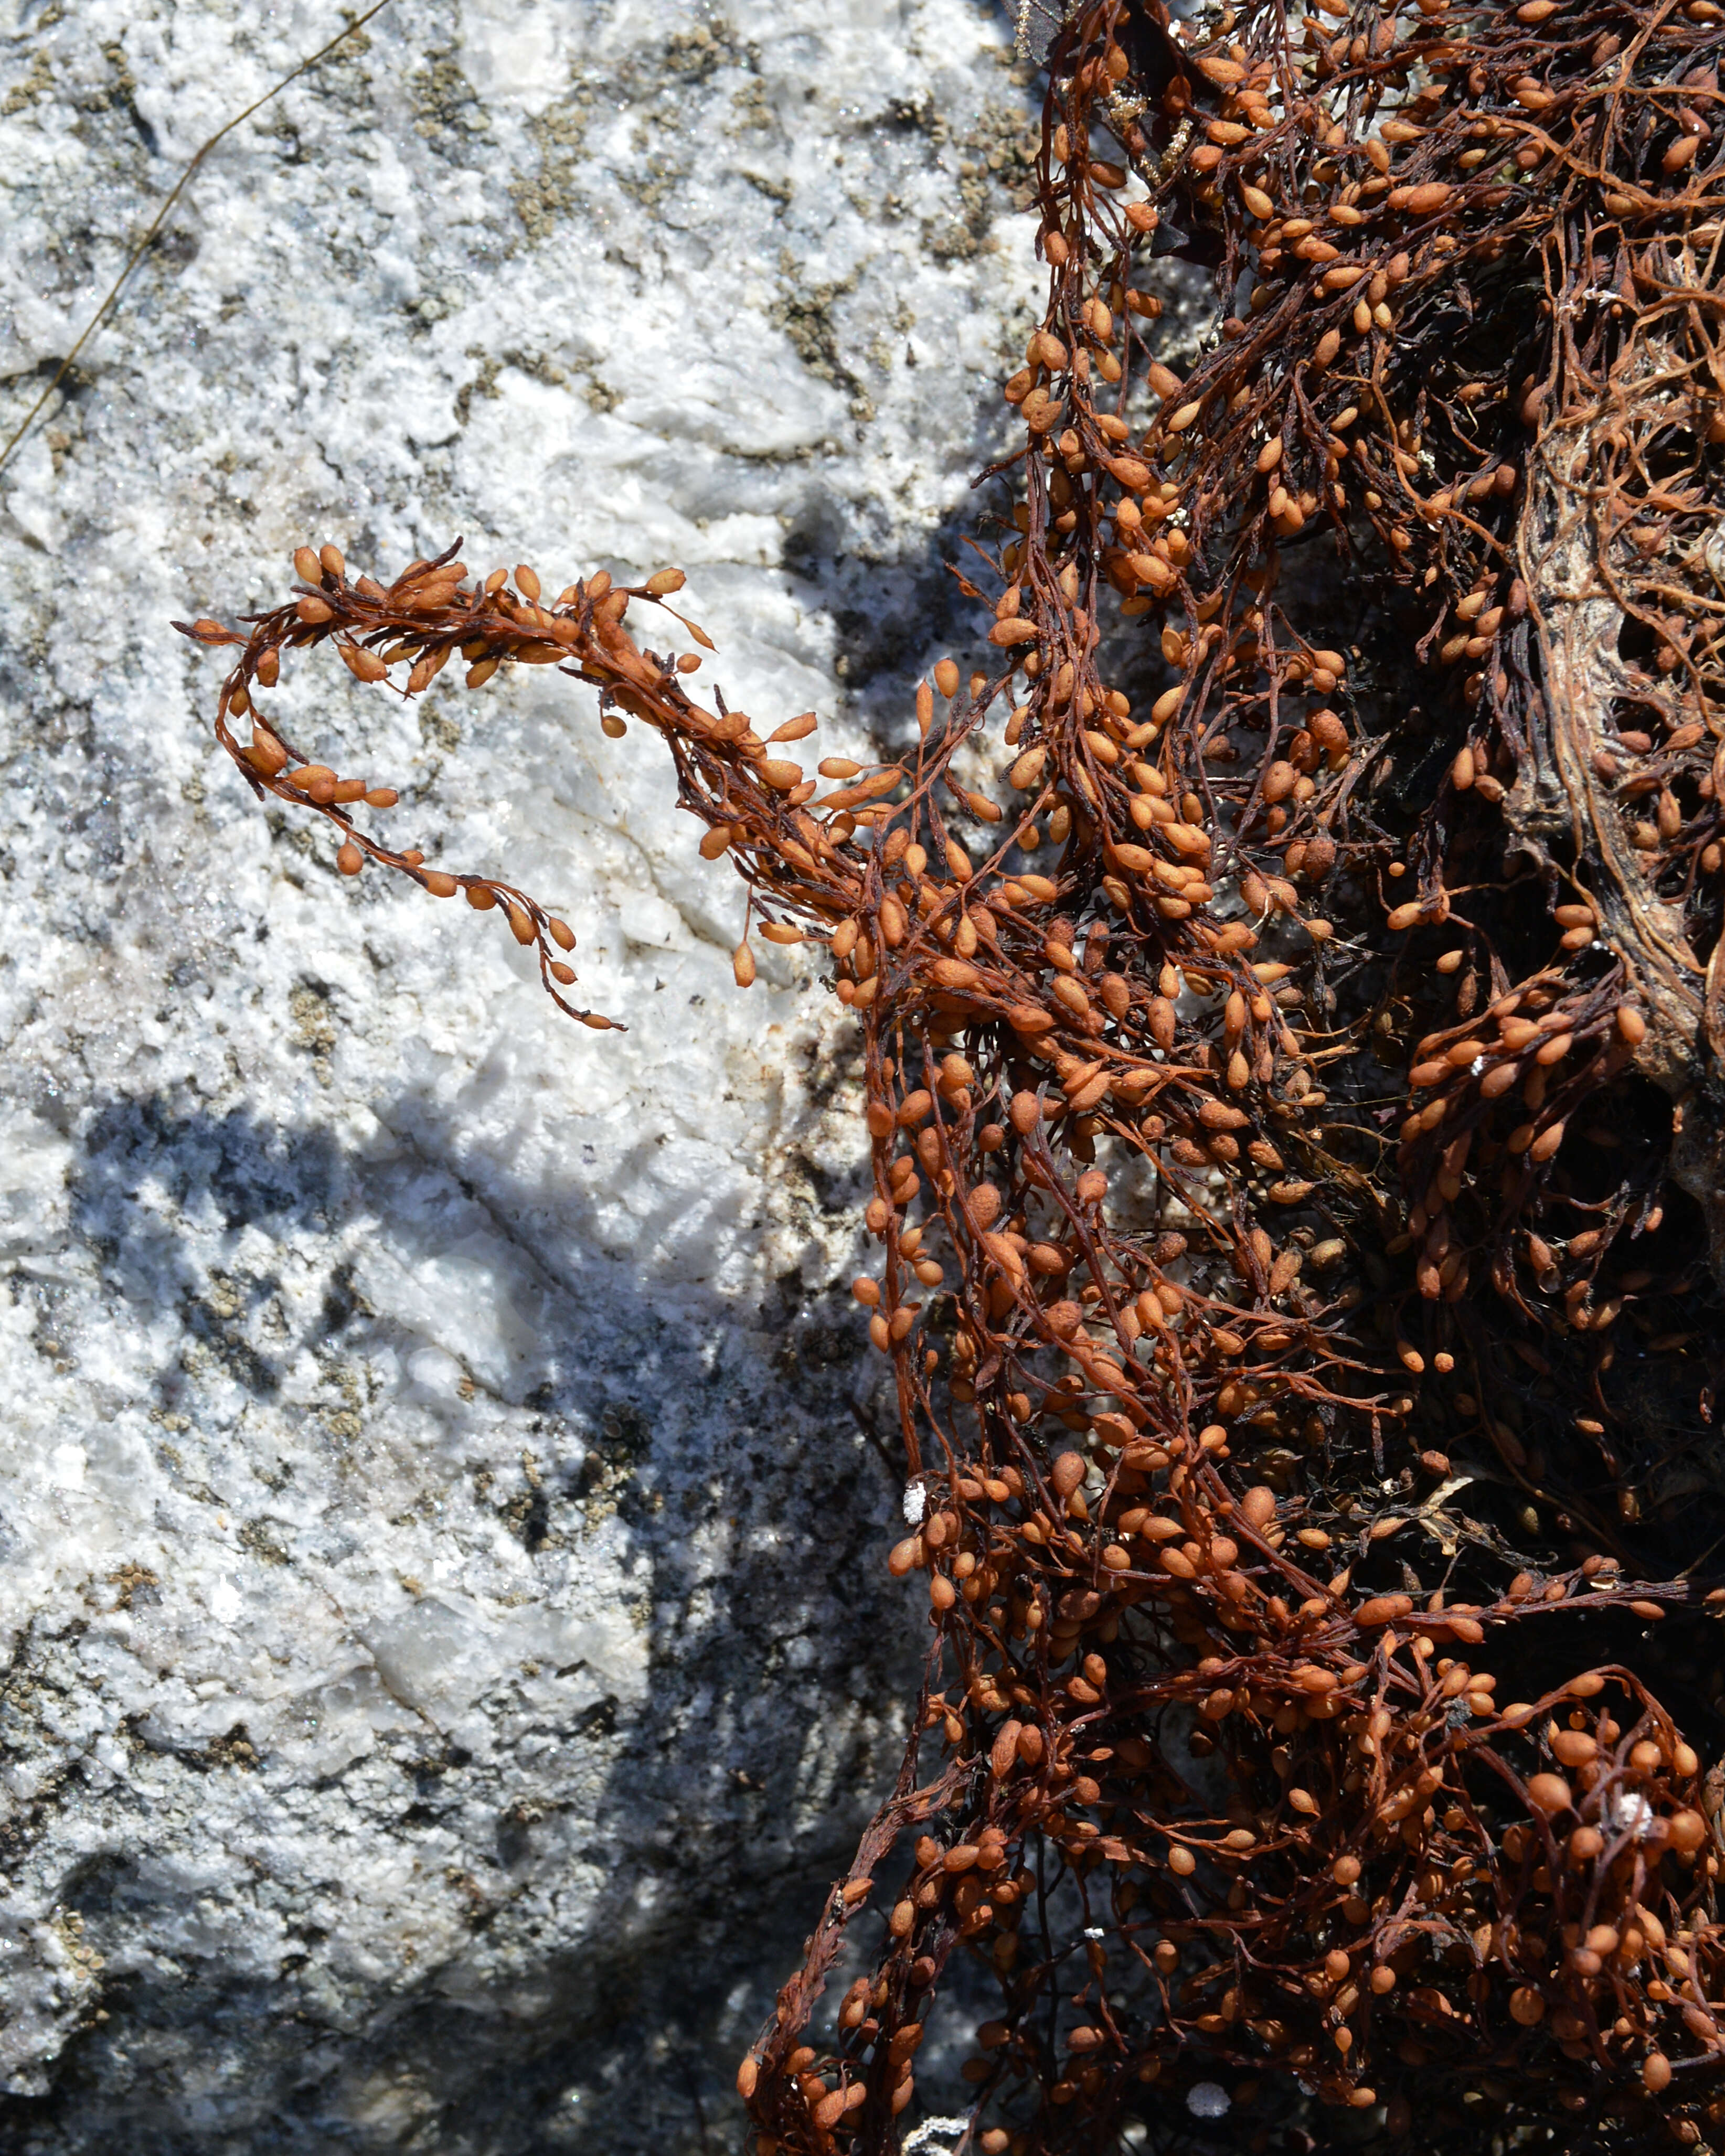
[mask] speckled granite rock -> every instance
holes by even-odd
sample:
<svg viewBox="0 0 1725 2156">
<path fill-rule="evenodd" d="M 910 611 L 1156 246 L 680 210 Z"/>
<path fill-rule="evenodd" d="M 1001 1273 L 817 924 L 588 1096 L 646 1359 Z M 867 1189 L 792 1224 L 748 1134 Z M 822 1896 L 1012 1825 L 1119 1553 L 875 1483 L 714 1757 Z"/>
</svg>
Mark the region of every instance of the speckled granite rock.
<svg viewBox="0 0 1725 2156">
<path fill-rule="evenodd" d="M 7 928 L 0 954 L 0 2136 L 13 2151 L 676 2151 L 732 2143 L 730 2068 L 795 1953 L 814 1898 L 895 1763 L 916 1626 L 878 1562 L 896 1481 L 848 1299 L 858 1192 L 852 1048 L 803 970 L 782 962 L 745 998 L 729 983 L 737 886 L 699 859 L 650 742 L 600 736 L 589 697 L 536 677 L 405 708 L 313 669 L 285 694 L 301 734 L 403 789 L 387 828 L 457 865 L 510 867 L 578 926 L 583 991 L 633 1029 L 600 1038 L 560 1021 L 494 927 L 368 878 L 339 883 L 322 839 L 260 814 L 205 745 L 212 666 L 169 631 L 169 617 L 235 613 L 280 591 L 293 545 L 327 537 L 385 568 L 465 532 L 470 561 L 534 561 L 549 578 L 680 562 L 732 701 L 774 715 L 819 706 L 839 747 L 883 723 L 948 634 L 947 572 L 1002 356 L 1025 325 L 1033 271 L 1009 209 L 1026 140 L 1005 15 L 967 0 L 760 0 L 733 17 L 670 3 L 398 5 L 215 154 L 74 378 L 0 481 L 0 855 Z M 325 7 L 0 1 L 0 433 L 51 372 L 177 167 L 206 133 L 340 25 Z"/>
</svg>

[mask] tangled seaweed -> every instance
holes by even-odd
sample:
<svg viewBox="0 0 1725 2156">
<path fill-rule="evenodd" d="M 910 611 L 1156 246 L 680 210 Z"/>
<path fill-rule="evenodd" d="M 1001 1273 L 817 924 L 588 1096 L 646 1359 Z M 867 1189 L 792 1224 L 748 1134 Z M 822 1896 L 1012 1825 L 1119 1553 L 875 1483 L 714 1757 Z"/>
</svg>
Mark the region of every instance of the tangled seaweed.
<svg viewBox="0 0 1725 2156">
<path fill-rule="evenodd" d="M 597 574 L 547 603 L 531 570 L 472 580 L 453 550 L 383 586 L 302 549 L 298 598 L 237 632 L 201 621 L 188 634 L 238 650 L 215 731 L 255 789 L 330 819 L 348 874 L 372 862 L 504 918 L 571 1014 L 572 933 L 521 890 L 386 848 L 354 820 L 394 798 L 305 758 L 257 706 L 288 649 L 331 644 L 355 676 L 419 691 L 459 653 L 476 689 L 505 662 L 557 665 L 665 741 L 708 859 L 729 856 L 751 893 L 737 980 L 753 979 L 752 940 L 821 946 L 864 1044 L 879 1266 L 855 1291 L 895 1379 L 910 1485 L 893 1572 L 927 1578 L 933 1644 L 906 1763 L 737 2077 L 762 2156 L 888 2156 L 916 2098 L 918 2052 L 942 2016 L 971 2015 L 961 2142 L 996 2156 L 1179 2144 L 1195 2119 L 1246 2106 L 1254 2150 L 1340 2146 L 1385 2130 L 1435 2148 L 1697 2147 L 1725 2118 L 1719 1774 L 1703 1686 L 1725 1523 L 1716 1451 L 1722 1210 L 1722 462 L 1720 6 L 1580 0 L 1250 3 L 1176 27 L 1157 0 L 1092 0 L 1070 11 L 1050 51 L 1036 203 L 1048 305 L 1005 394 L 1023 436 L 994 471 L 1017 500 L 964 580 L 994 617 L 978 671 L 944 660 L 917 693 L 915 749 L 876 767 L 794 759 L 813 714 L 762 735 L 624 625 L 681 588 L 675 569 L 627 588 Z M 1183 377 L 1159 356 L 1163 255 L 1213 278 L 1215 330 Z"/>
</svg>

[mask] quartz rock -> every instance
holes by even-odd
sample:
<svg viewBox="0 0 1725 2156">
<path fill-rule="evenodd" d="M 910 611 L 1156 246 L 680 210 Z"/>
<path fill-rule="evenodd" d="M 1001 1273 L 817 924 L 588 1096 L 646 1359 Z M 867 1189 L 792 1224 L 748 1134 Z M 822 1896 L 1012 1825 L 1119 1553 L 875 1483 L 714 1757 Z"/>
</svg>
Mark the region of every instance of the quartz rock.
<svg viewBox="0 0 1725 2156">
<path fill-rule="evenodd" d="M 583 995 L 630 1029 L 600 1037 L 560 1019 L 497 924 L 333 865 L 328 837 L 254 803 L 207 732 L 218 667 L 168 623 L 273 603 L 306 540 L 388 573 L 461 536 L 473 566 L 531 562 L 552 589 L 601 565 L 631 578 L 674 562 L 720 651 L 700 677 L 759 716 L 821 711 L 820 753 L 891 737 L 919 671 L 977 629 L 946 570 L 1040 281 L 1013 198 L 1032 138 L 1005 13 L 967 0 L 759 0 L 732 15 L 665 0 L 400 0 L 213 153 L 0 482 L 0 863 L 8 930 L 0 952 L 0 2121 L 20 2152 L 341 2150 L 672 2152 L 735 2143 L 732 2071 L 897 1758 L 920 1649 L 917 1611 L 881 1563 L 901 1499 L 896 1437 L 845 1284 L 862 1258 L 856 1044 L 798 954 L 768 953 L 747 996 L 729 978 L 743 900 L 730 870 L 703 863 L 654 742 L 603 737 L 588 692 L 534 672 L 406 704 L 317 662 L 289 672 L 274 709 L 308 750 L 402 789 L 379 829 L 451 866 L 506 871 L 576 926 Z M 186 157 L 341 23 L 330 7 L 0 1 L 0 432 L 51 376 Z"/>
</svg>

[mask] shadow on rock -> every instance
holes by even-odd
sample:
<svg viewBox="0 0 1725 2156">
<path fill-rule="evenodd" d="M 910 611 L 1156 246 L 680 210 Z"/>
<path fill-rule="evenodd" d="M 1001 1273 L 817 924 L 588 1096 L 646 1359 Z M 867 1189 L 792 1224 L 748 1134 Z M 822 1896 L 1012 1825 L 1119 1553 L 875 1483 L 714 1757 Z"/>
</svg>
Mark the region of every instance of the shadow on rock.
<svg viewBox="0 0 1725 2156">
<path fill-rule="evenodd" d="M 591 1196 L 454 1157 L 424 1122 L 384 1160 L 360 1158 L 329 1136 L 150 1101 L 111 1101 L 86 1122 L 72 1197 L 75 1234 L 99 1258 L 108 1307 L 178 1301 L 219 1383 L 278 1414 L 283 1370 L 309 1339 L 321 1355 L 407 1369 L 424 1343 L 409 1317 L 367 1299 L 352 1251 L 355 1224 L 410 1278 L 481 1227 L 512 1255 L 504 1282 L 531 1342 L 491 1396 L 498 1457 L 534 1455 L 533 1474 L 487 1471 L 437 1497 L 447 1527 L 516 1541 L 531 1581 L 513 1599 L 579 1605 L 585 1553 L 606 1537 L 626 1573 L 644 1654 L 638 1681 L 610 1689 L 588 1671 L 568 1710 L 541 1709 L 506 1671 L 472 1710 L 517 1734 L 488 1753 L 424 1727 L 386 1734 L 364 1761 L 319 1784 L 295 1778 L 260 1736 L 233 1756 L 150 1753 L 139 1785 L 86 1799 L 73 1768 L 31 1830 L 65 1847 L 54 1922 L 100 1970 L 99 2009 L 49 2066 L 46 2093 L 0 2101 L 0 2141 L 28 2156 L 81 2156 L 110 2133 L 141 2156 L 253 2156 L 259 2148 L 510 2156 L 578 2145 L 616 2156 L 691 2156 L 736 2143 L 733 2071 L 900 1757 L 899 1704 L 914 1687 L 917 1628 L 879 1560 L 901 1473 L 887 1445 L 859 1438 L 879 1413 L 848 1291 L 788 1273 L 750 1302 L 604 1255 Z M 237 1806 L 316 1840 L 303 1877 L 261 1858 L 200 1945 L 186 1904 L 197 1840 Z M 386 1907 L 356 1911 L 332 1944 L 319 1904 L 341 1888 L 347 1851 L 441 1878 L 463 1936 L 405 1958 Z M 291 1244 L 308 1329 L 269 1354 L 251 1344 L 268 1251 Z M 285 1592 L 298 1560 L 288 1541 L 249 1554 Z M 277 1947 L 232 1956 L 218 1941 L 256 1923 Z M 228 1315 L 206 1320 L 214 1281 L 228 1282 Z M 342 1452 L 343 1474 L 364 1471 L 364 1439 Z"/>
</svg>

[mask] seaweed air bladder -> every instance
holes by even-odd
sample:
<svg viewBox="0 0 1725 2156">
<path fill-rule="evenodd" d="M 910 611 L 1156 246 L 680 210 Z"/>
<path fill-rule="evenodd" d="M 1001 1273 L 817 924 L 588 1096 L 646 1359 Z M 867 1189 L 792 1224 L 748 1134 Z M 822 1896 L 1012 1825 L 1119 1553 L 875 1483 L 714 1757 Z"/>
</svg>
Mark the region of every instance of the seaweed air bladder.
<svg viewBox="0 0 1725 2156">
<path fill-rule="evenodd" d="M 1221 2116 L 1251 2150 L 1337 2148 L 1412 2133 L 1430 2149 L 1717 2148 L 1724 2126 L 1717 1661 L 1725 1484 L 1720 1468 L 1722 701 L 1721 7 L 1547 0 L 1240 5 L 1173 23 L 1156 0 L 1097 0 L 1069 11 L 1050 43 L 1034 212 L 1047 304 L 1004 393 L 1019 429 L 965 576 L 978 643 L 918 687 L 914 747 L 875 766 L 815 757 L 812 714 L 757 722 L 697 693 L 700 658 L 653 649 L 683 578 L 586 577 L 549 599 L 530 567 L 471 576 L 454 549 L 382 583 L 302 548 L 295 595 L 239 630 L 201 620 L 187 634 L 230 654 L 215 737 L 255 792 L 323 816 L 345 871 L 385 871 L 498 916 L 578 1019 L 572 930 L 506 880 L 442 868 L 371 834 L 393 794 L 311 760 L 265 709 L 285 655 L 328 645 L 357 680 L 417 696 L 452 660 L 476 692 L 504 665 L 550 665 L 598 690 L 602 725 L 657 736 L 706 855 L 747 886 L 740 988 L 758 942 L 811 946 L 863 1043 L 876 1265 L 855 1284 L 860 1317 L 896 1380 L 911 1531 L 881 1561 L 926 1590 L 930 1656 L 905 1762 L 737 2079 L 760 2156 L 895 2156 L 924 2108 L 985 2156 L 1185 2146 Z M 1214 316 L 1194 358 L 1163 336 L 1164 255 L 1209 277 Z"/>
</svg>

